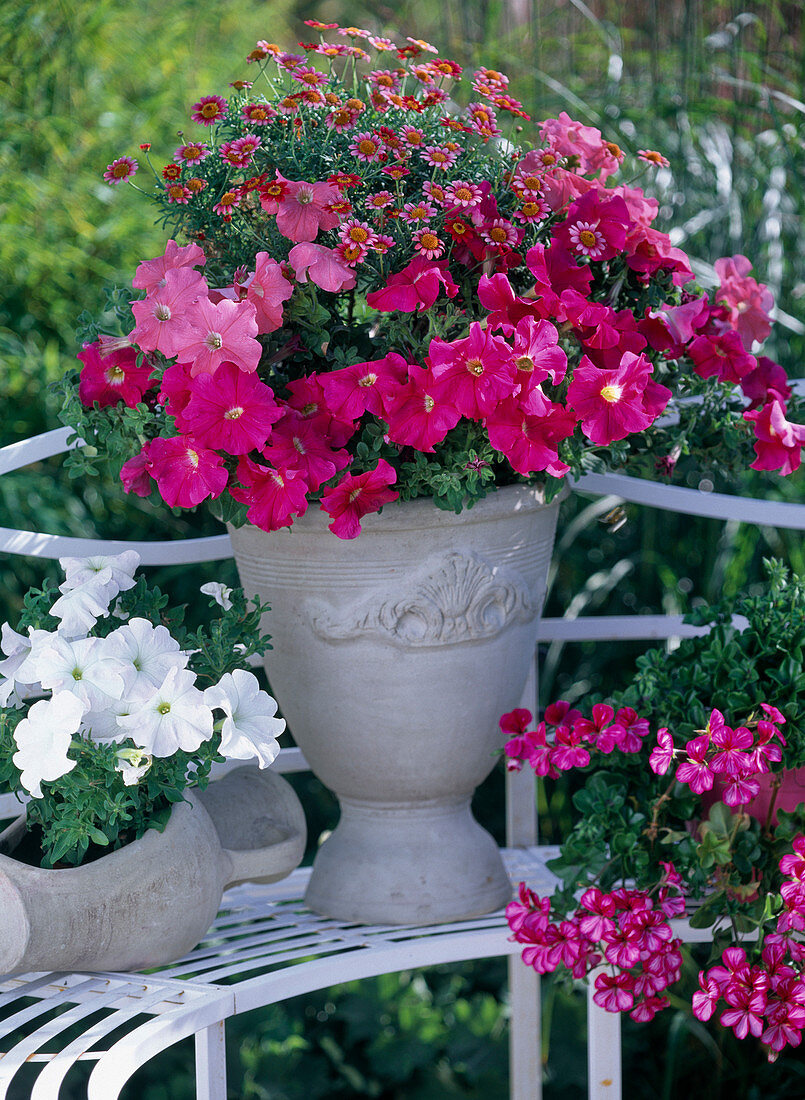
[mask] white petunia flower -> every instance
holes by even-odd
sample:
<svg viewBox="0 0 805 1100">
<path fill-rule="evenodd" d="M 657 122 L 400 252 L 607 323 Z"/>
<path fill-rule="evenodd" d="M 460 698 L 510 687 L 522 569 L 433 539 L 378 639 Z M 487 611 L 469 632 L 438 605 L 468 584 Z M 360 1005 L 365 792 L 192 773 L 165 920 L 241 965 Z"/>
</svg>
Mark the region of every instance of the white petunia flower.
<svg viewBox="0 0 805 1100">
<path fill-rule="evenodd" d="M 204 694 L 195 687 L 195 675 L 189 670 L 172 667 L 161 685 L 145 703 L 129 715 L 117 719 L 118 724 L 137 745 L 158 757 L 172 756 L 178 748 L 192 753 L 213 735 L 213 716 L 210 707 L 204 703 Z"/>
<path fill-rule="evenodd" d="M 112 655 L 108 654 L 104 639 L 92 638 L 69 640 L 55 634 L 34 647 L 34 670 L 43 687 L 55 691 L 70 691 L 85 703 L 85 709 L 99 709 L 107 703 L 109 698 L 119 698 L 123 695 L 124 684 L 120 662 Z"/>
<path fill-rule="evenodd" d="M 116 754 L 115 770 L 121 772 L 125 786 L 135 786 L 139 781 L 149 770 L 154 758 L 149 754 L 140 749 L 134 748 L 120 749 Z"/>
<path fill-rule="evenodd" d="M 226 586 L 219 582 L 209 582 L 202 585 L 200 588 L 201 593 L 210 596 L 225 611 L 231 609 L 233 605 L 230 596 L 233 588 Z"/>
<path fill-rule="evenodd" d="M 107 652 L 119 661 L 126 681 L 126 695 L 142 698 L 161 685 L 171 668 L 184 669 L 187 665 L 190 655 L 183 651 L 167 629 L 161 625 L 154 626 L 150 621 L 136 616 L 123 626 L 110 633 L 106 638 Z"/>
<path fill-rule="evenodd" d="M 5 654 L 7 659 L 0 662 L 0 707 L 14 702 L 12 696 L 18 684 L 32 689 L 38 682 L 32 658 L 37 644 L 41 645 L 43 639 L 55 638 L 55 634 L 30 627 L 28 637 L 20 634 L 13 630 L 8 623 L 4 623 L 0 635 L 0 649 Z"/>
<path fill-rule="evenodd" d="M 67 577 L 59 589 L 64 593 L 92 581 L 110 590 L 109 601 L 121 591 L 125 591 L 135 586 L 134 574 L 140 562 L 140 556 L 136 551 L 130 550 L 117 555 L 98 555 L 82 558 L 63 558 L 58 560 Z"/>
<path fill-rule="evenodd" d="M 226 715 L 222 729 L 221 754 L 230 759 L 249 759 L 256 756 L 261 768 L 269 766 L 281 749 L 276 739 L 285 729 L 285 720 L 276 718 L 277 703 L 270 695 L 260 689 L 257 678 L 251 673 L 237 668 L 232 674 L 226 673 L 217 685 L 206 688 L 204 698 L 208 706 L 223 710 Z"/>
<path fill-rule="evenodd" d="M 117 721 L 118 717 L 127 716 L 140 709 L 148 697 L 155 689 L 151 688 L 148 692 L 138 694 L 135 699 L 124 691 L 123 697 L 117 699 L 107 696 L 99 706 L 93 707 L 86 711 L 82 724 L 83 730 L 87 732 L 95 742 L 104 743 L 122 740 L 122 731 Z"/>
<path fill-rule="evenodd" d="M 72 639 L 86 636 L 95 625 L 98 618 L 109 616 L 108 608 L 113 595 L 107 587 L 100 583 L 89 582 L 79 586 L 67 589 L 55 602 L 49 612 L 62 621 L 58 632 L 64 637 Z"/>
<path fill-rule="evenodd" d="M 41 781 L 51 782 L 66 774 L 75 767 L 76 761 L 68 758 L 67 754 L 74 734 L 78 731 L 84 710 L 84 704 L 76 695 L 61 691 L 48 700 L 41 700 L 32 705 L 26 718 L 19 723 L 14 732 L 14 739 L 19 749 L 11 758 L 21 772 L 21 785 L 36 798 L 42 798 Z"/>
</svg>

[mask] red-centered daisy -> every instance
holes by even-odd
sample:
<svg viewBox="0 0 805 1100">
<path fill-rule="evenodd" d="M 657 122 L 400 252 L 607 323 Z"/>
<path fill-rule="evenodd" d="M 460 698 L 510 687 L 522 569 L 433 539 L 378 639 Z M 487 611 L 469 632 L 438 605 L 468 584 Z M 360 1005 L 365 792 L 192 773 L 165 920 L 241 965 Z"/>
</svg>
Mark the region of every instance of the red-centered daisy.
<svg viewBox="0 0 805 1100">
<path fill-rule="evenodd" d="M 172 163 L 165 166 L 162 170 L 161 174 L 164 180 L 173 181 L 180 179 L 181 174 L 181 168 L 177 163 Z"/>
<path fill-rule="evenodd" d="M 229 83 L 229 86 L 233 88 L 237 91 L 242 91 L 250 89 L 253 85 L 253 82 L 240 79 Z"/>
<path fill-rule="evenodd" d="M 203 96 L 198 102 L 193 105 L 191 117 L 192 121 L 208 126 L 221 121 L 227 115 L 227 103 L 222 97 L 215 95 Z"/>
<path fill-rule="evenodd" d="M 325 124 L 328 128 L 340 133 L 353 127 L 358 116 L 356 113 L 342 106 L 326 115 L 325 120 Z"/>
<path fill-rule="evenodd" d="M 476 236 L 474 228 L 460 217 L 448 217 L 445 223 L 445 231 L 451 236 L 454 241 L 459 242 L 463 240 L 471 239 Z"/>
<path fill-rule="evenodd" d="M 335 186 L 341 190 L 346 190 L 357 187 L 362 186 L 363 180 L 359 174 L 349 173 L 337 172 L 328 176 L 326 182 Z"/>
<path fill-rule="evenodd" d="M 353 204 L 346 199 L 340 199 L 326 205 L 326 209 L 331 212 L 338 215 L 341 218 L 345 218 L 352 214 L 354 209 Z"/>
<path fill-rule="evenodd" d="M 425 222 L 436 213 L 436 208 L 431 203 L 423 201 L 406 203 L 402 215 L 402 219 L 408 223 Z"/>
<path fill-rule="evenodd" d="M 371 33 L 370 31 L 354 27 L 347 27 L 343 28 L 339 28 L 338 33 L 344 36 L 348 36 L 353 38 L 368 39 Z"/>
<path fill-rule="evenodd" d="M 394 164 L 382 167 L 381 172 L 396 181 L 402 179 L 410 174 L 410 170 L 402 164 Z"/>
<path fill-rule="evenodd" d="M 458 151 L 449 148 L 443 145 L 430 145 L 421 151 L 422 158 L 429 166 L 446 171 L 454 165 L 459 155 Z"/>
<path fill-rule="evenodd" d="M 237 191 L 231 190 L 225 192 L 213 206 L 213 211 L 221 216 L 231 218 L 232 212 L 240 204 L 240 196 Z"/>
<path fill-rule="evenodd" d="M 444 252 L 444 243 L 432 229 L 425 227 L 416 231 L 413 235 L 414 248 L 417 253 L 430 260 L 438 259 Z"/>
<path fill-rule="evenodd" d="M 357 134 L 352 142 L 349 146 L 349 152 L 358 159 L 365 162 L 373 162 L 379 160 L 384 150 L 383 144 L 373 135 L 368 130 Z"/>
<path fill-rule="evenodd" d="M 206 144 L 199 142 L 193 142 L 178 147 L 175 152 L 175 158 L 179 161 L 195 164 L 203 160 L 211 154 L 211 151 Z"/>
<path fill-rule="evenodd" d="M 136 160 L 128 156 L 124 156 L 116 159 L 107 166 L 103 174 L 103 179 L 111 185 L 117 185 L 132 177 L 137 171 L 139 166 Z"/>
<path fill-rule="evenodd" d="M 251 103 L 243 106 L 241 112 L 241 116 L 244 121 L 253 125 L 267 125 L 276 115 L 276 111 L 266 104 L 258 103 Z"/>
<path fill-rule="evenodd" d="M 192 197 L 193 193 L 188 187 L 179 182 L 167 182 L 165 188 L 165 192 L 168 202 L 182 204 L 187 204 Z"/>
<path fill-rule="evenodd" d="M 656 167 L 668 168 L 670 164 L 669 160 L 659 152 L 652 150 L 639 150 L 637 155 L 639 159 Z"/>
<path fill-rule="evenodd" d="M 339 25 L 336 23 L 326 23 L 313 19 L 307 19 L 303 21 L 305 25 L 317 30 L 331 30 L 338 29 Z"/>
</svg>

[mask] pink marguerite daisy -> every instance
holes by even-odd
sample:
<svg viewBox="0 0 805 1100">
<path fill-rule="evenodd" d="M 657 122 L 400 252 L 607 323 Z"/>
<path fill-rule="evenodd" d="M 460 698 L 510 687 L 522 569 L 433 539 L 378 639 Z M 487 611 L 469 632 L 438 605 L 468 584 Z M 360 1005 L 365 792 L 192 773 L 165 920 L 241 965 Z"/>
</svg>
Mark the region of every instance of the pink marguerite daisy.
<svg viewBox="0 0 805 1100">
<path fill-rule="evenodd" d="M 207 145 L 201 142 L 194 142 L 179 146 L 175 151 L 175 160 L 194 164 L 200 162 L 210 155 L 211 151 Z"/>
<path fill-rule="evenodd" d="M 227 104 L 225 99 L 217 95 L 202 96 L 199 101 L 193 105 L 191 117 L 192 121 L 208 126 L 221 121 L 227 115 Z"/>
<path fill-rule="evenodd" d="M 421 152 L 422 159 L 431 167 L 445 171 L 451 168 L 455 163 L 459 156 L 459 150 L 452 149 L 444 145 L 428 145 Z"/>
<path fill-rule="evenodd" d="M 429 260 L 439 259 L 442 255 L 444 251 L 444 241 L 428 227 L 424 227 L 415 231 L 413 235 L 413 241 L 415 252 Z"/>
<path fill-rule="evenodd" d="M 132 177 L 138 170 L 139 166 L 136 160 L 129 156 L 125 156 L 113 160 L 106 168 L 103 174 L 103 179 L 112 186 L 117 185 Z"/>
</svg>

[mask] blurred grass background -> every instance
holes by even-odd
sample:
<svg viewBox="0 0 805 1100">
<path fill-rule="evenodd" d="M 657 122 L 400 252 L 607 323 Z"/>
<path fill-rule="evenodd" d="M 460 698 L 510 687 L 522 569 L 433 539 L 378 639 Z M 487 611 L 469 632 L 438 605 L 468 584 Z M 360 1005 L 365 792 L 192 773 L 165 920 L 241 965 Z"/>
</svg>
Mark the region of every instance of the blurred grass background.
<svg viewBox="0 0 805 1100">
<path fill-rule="evenodd" d="M 128 282 L 138 261 L 158 253 L 164 240 L 143 200 L 128 187 L 110 188 L 100 178 L 106 163 L 150 140 L 156 164 L 170 159 L 194 99 L 249 75 L 245 56 L 260 37 L 288 47 L 311 36 L 303 18 L 359 25 L 401 41 L 408 34 L 431 41 L 466 68 L 485 63 L 510 75 L 513 92 L 537 120 L 565 110 L 629 150 L 658 148 L 672 163 L 647 184 L 661 202 L 661 224 L 692 257 L 701 282 L 712 281 L 712 261 L 725 254 L 746 253 L 778 302 L 778 325 L 768 351 L 794 377 L 804 376 L 805 220 L 805 18 L 800 0 L 741 3 L 680 0 L 403 0 L 398 3 L 289 0 L 165 0 L 157 6 L 106 0 L 7 0 L 0 10 L 0 94 L 4 123 L 0 149 L 0 446 L 57 426 L 58 399 L 49 387 L 75 359 L 75 320 L 83 310 L 97 311 L 103 282 Z M 507 1095 L 505 964 L 494 960 L 362 982 L 293 1001 L 229 1024 L 231 1096 L 275 1100 L 362 1096 L 398 1100 L 459 1096 L 497 1100 Z M 649 509 L 627 508 L 627 523 L 617 528 L 605 520 L 614 502 L 572 497 L 563 505 L 547 614 L 674 612 L 760 582 L 762 557 L 773 553 L 803 572 L 803 541 L 792 533 L 676 517 Z M 624 1062 L 631 1097 L 778 1100 L 805 1095 L 805 1060 L 793 1052 L 771 1068 L 756 1050 L 674 1008 L 649 1025 L 625 1025 Z M 54 459 L 0 480 L 0 524 L 92 537 L 181 537 L 218 530 L 205 514 L 177 516 L 125 496 L 112 476 L 72 484 Z M 569 1100 L 586 1095 L 583 998 L 546 982 L 546 1100 Z M 610 690 L 625 682 L 637 647 L 555 646 L 544 655 L 544 696 L 577 699 L 590 690 Z M 128 1095 L 146 1100 L 192 1096 L 189 1051 L 180 1047 L 140 1072 Z M 15 619 L 24 592 L 57 568 L 31 559 L 0 560 L 0 620 Z M 158 582 L 192 605 L 198 584 L 210 579 L 235 580 L 231 562 L 155 572 Z M 311 778 L 299 779 L 314 838 L 333 823 L 333 801 Z M 748 474 L 741 488 L 756 495 L 803 501 L 800 473 L 786 481 Z M 495 773 L 476 797 L 478 816 L 501 838 L 502 777 Z M 568 790 L 558 783 L 543 806 L 543 838 L 556 840 L 568 818 Z M 687 482 L 696 485 L 705 471 L 690 469 Z"/>
</svg>

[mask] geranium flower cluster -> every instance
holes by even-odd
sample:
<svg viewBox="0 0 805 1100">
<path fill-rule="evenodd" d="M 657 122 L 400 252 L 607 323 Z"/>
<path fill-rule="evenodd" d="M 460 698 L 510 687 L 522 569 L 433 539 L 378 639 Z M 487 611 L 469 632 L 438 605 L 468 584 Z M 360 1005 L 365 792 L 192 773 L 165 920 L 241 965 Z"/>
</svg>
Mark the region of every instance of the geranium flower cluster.
<svg viewBox="0 0 805 1100">
<path fill-rule="evenodd" d="M 699 972 L 699 988 L 692 1000 L 694 1016 L 703 1021 L 709 1021 L 724 1002 L 719 1021 L 723 1026 L 732 1028 L 738 1038 L 756 1037 L 767 1047 L 769 1061 L 774 1061 L 786 1046 L 800 1046 L 805 1023 L 805 945 L 800 937 L 805 930 L 805 837 L 799 835 L 793 839 L 793 852 L 783 856 L 779 863 L 780 872 L 786 877 L 781 888 L 782 910 L 777 917 L 773 927 L 765 936 L 758 961 L 751 962 L 743 948 L 733 944 L 723 952 L 720 964 Z"/>
<path fill-rule="evenodd" d="M 149 782 L 157 761 L 182 756 L 183 787 L 201 763 L 217 759 L 257 760 L 261 768 L 270 765 L 280 750 L 276 739 L 286 726 L 276 715 L 277 705 L 248 670 L 236 667 L 202 689 L 190 664 L 194 653 L 182 647 L 165 626 L 119 610 L 118 596 L 135 588 L 139 556 L 132 550 L 117 556 L 60 560 L 66 576 L 47 614 L 59 624 L 54 630 L 31 627 L 24 634 L 3 623 L 0 643 L 0 738 L 3 757 L 10 757 L 20 788 L 36 800 L 55 798 L 49 786 L 74 771 L 84 750 L 106 745 L 110 751 L 91 758 L 89 787 L 121 789 Z M 147 795 L 152 802 L 159 793 L 158 783 Z M 89 802 L 88 790 L 78 795 Z M 223 607 L 223 595 L 213 594 Z"/>
<path fill-rule="evenodd" d="M 168 504 L 187 508 L 226 494 L 247 510 L 247 521 L 269 530 L 291 524 L 315 498 L 329 512 L 336 535 L 354 537 L 364 515 L 395 499 L 430 492 L 443 507 L 460 507 L 493 487 L 525 479 L 554 485 L 595 451 L 621 464 L 652 452 L 667 474 L 679 456 L 711 434 L 695 401 L 678 409 L 677 437 L 657 425 L 672 399 L 722 393 L 726 420 L 744 438 L 754 433 L 755 467 L 789 473 L 798 468 L 805 427 L 788 419 L 789 387 L 781 366 L 756 353 L 770 330 L 771 297 L 742 255 L 716 262 L 721 283 L 711 299 L 694 285 L 689 261 L 654 224 L 659 204 L 633 185 L 615 182 L 626 154 L 599 131 L 561 114 L 538 125 L 527 141 L 501 127 L 529 121 L 503 74 L 483 67 L 472 74 L 470 103 L 460 109 L 462 68 L 422 41 L 394 44 L 363 29 L 333 27 L 335 39 L 306 43 L 299 55 L 262 40 L 250 55 L 256 79 L 235 82 L 233 97 L 202 96 L 192 110 L 204 139 L 182 141 L 170 163 L 154 170 L 154 199 L 174 232 L 163 256 L 140 263 L 134 278 L 133 328 L 120 340 L 102 335 L 87 342 L 81 354 L 80 407 L 67 415 L 84 439 L 98 431 L 92 405 L 110 416 L 143 403 L 151 415 L 110 436 L 123 448 L 125 488 L 145 495 L 155 487 Z M 137 165 L 123 156 L 106 169 L 110 184 L 130 178 Z M 634 163 L 648 172 L 665 162 L 661 155 L 641 150 Z"/>
<path fill-rule="evenodd" d="M 777 708 L 764 703 L 761 708 L 766 717 L 732 729 L 727 725 L 721 712 L 713 708 L 706 728 L 680 748 L 675 747 L 673 737 L 666 727 L 658 730 L 657 743 L 649 758 L 650 767 L 657 775 L 665 775 L 675 761 L 679 761 L 675 774 L 676 781 L 688 785 L 696 795 L 712 790 L 719 781 L 719 797 L 729 806 L 746 805 L 760 792 L 760 784 L 757 777 L 769 773 L 772 765 L 782 760 L 782 747 L 787 743 L 777 726 L 785 724 L 785 718 Z M 756 739 L 750 727 L 756 729 Z"/>
<path fill-rule="evenodd" d="M 620 888 L 605 894 L 595 885 L 584 892 L 574 913 L 557 923 L 550 920 L 550 899 L 540 897 L 521 883 L 518 900 L 507 905 L 506 914 L 513 941 L 524 944 L 523 961 L 541 974 L 553 972 L 563 965 L 578 980 L 594 973 L 594 1002 L 610 1012 L 625 1012 L 638 1021 L 648 1021 L 669 1003 L 663 992 L 680 978 L 682 959 L 680 951 L 681 941 L 674 937 L 669 919 L 684 913 L 685 901 L 678 892 L 680 879 L 672 863 L 667 863 L 655 899 L 645 890 Z"/>
<path fill-rule="evenodd" d="M 628 754 L 640 753 L 649 730 L 648 720 L 639 717 L 632 707 L 621 707 L 617 713 L 607 704 L 594 704 L 591 718 L 586 718 L 562 699 L 546 707 L 543 719 L 534 731 L 526 728 L 532 721 L 531 711 L 520 707 L 500 717 L 500 729 L 509 737 L 504 747 L 507 771 L 519 771 L 526 761 L 538 776 L 556 778 L 561 771 L 584 767 L 590 763 L 592 748 L 605 755 L 618 751 Z"/>
</svg>

